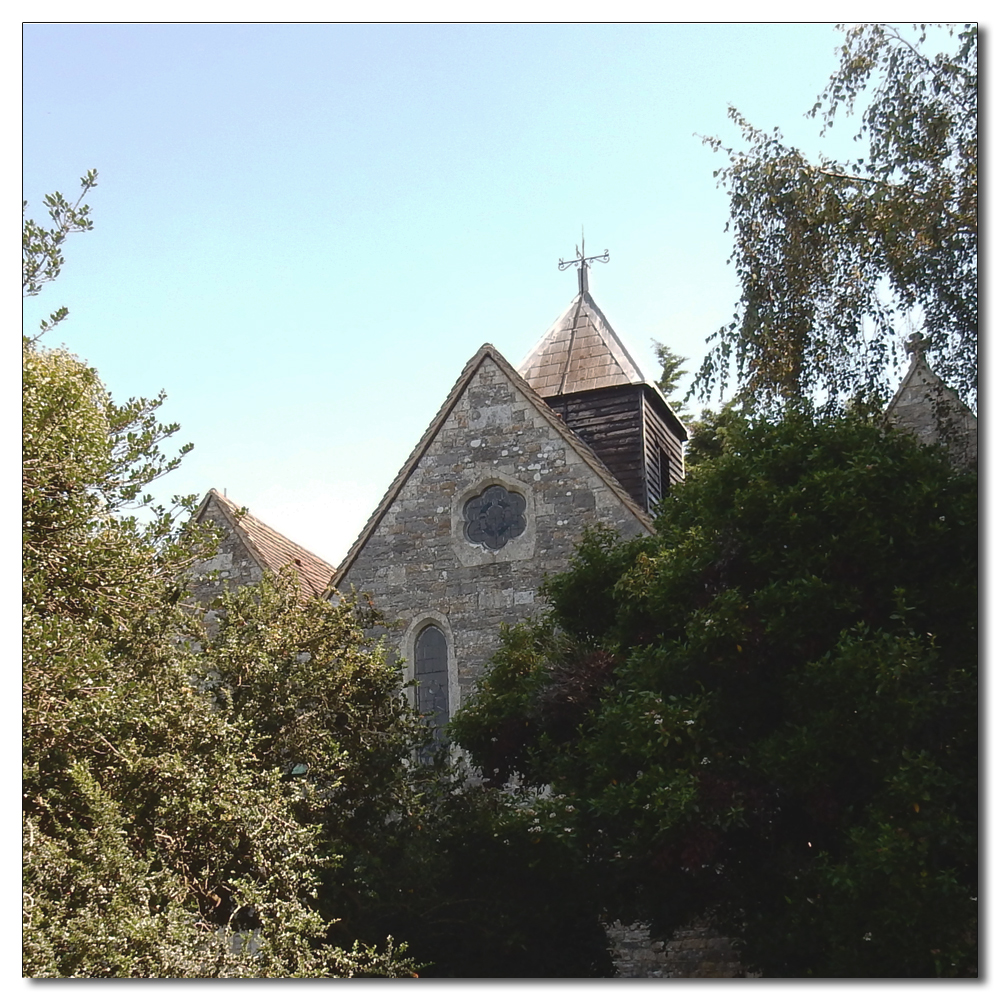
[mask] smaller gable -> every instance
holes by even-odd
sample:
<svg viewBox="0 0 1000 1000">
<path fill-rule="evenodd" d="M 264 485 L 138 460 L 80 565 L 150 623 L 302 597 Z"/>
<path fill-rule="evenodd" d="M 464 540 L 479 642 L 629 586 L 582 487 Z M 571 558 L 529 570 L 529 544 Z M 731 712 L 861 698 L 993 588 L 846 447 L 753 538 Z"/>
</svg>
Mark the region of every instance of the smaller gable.
<svg viewBox="0 0 1000 1000">
<path fill-rule="evenodd" d="M 216 581 L 195 585 L 195 596 L 200 600 L 213 597 L 226 586 L 241 586 L 259 581 L 266 570 L 275 573 L 290 565 L 296 569 L 302 597 L 317 597 L 325 594 L 334 571 L 334 567 L 273 529 L 248 512 L 240 516 L 240 506 L 213 488 L 208 493 L 193 517 L 196 524 L 211 520 L 222 528 L 224 535 L 219 556 L 195 566 L 194 572 L 203 576 L 214 569 L 226 575 Z"/>
<path fill-rule="evenodd" d="M 914 351 L 909 368 L 894 396 L 885 411 L 884 420 L 889 425 L 912 433 L 924 444 L 944 444 L 956 466 L 974 467 L 978 460 L 978 420 L 969 407 L 931 370 L 918 346 Z"/>
</svg>

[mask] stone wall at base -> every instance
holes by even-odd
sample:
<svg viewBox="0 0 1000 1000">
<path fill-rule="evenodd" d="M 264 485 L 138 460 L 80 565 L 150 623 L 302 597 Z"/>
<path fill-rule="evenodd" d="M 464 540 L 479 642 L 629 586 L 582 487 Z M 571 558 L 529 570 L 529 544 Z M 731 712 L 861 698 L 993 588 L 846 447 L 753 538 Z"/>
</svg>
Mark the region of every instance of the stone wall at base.
<svg viewBox="0 0 1000 1000">
<path fill-rule="evenodd" d="M 624 925 L 617 921 L 606 927 L 617 970 L 616 978 L 753 978 L 741 966 L 738 957 L 729 940 L 713 931 L 705 921 L 697 921 L 678 930 L 668 942 L 657 941 L 650 936 L 648 925 L 641 923 Z"/>
</svg>

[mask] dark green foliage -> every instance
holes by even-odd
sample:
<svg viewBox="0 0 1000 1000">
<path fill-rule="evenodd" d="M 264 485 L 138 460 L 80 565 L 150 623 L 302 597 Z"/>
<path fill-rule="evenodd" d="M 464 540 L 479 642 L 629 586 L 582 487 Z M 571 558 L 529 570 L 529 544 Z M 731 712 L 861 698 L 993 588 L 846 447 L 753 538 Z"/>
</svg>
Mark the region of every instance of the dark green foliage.
<svg viewBox="0 0 1000 1000">
<path fill-rule="evenodd" d="M 203 659 L 218 712 L 247 730 L 254 755 L 263 767 L 299 773 L 296 809 L 303 821 L 322 823 L 328 836 L 371 837 L 389 813 L 403 807 L 410 796 L 407 758 L 424 736 L 423 727 L 400 693 L 400 671 L 386 660 L 382 647 L 369 638 L 369 631 L 381 622 L 377 613 L 348 599 L 335 606 L 319 597 L 303 601 L 292 579 L 265 578 L 261 584 L 220 598 L 219 631 L 207 644 Z"/>
<path fill-rule="evenodd" d="M 734 366 L 740 393 L 750 404 L 823 392 L 837 400 L 885 396 L 892 367 L 901 357 L 900 331 L 914 315 L 928 341 L 928 359 L 937 372 L 969 405 L 976 405 L 978 316 L 978 54 L 976 25 L 930 32 L 932 38 L 948 37 L 949 51 L 931 55 L 926 24 L 905 32 L 884 23 L 846 27 L 840 65 L 812 112 L 830 128 L 836 116 L 859 106 L 858 160 L 843 164 L 823 158 L 815 164 L 785 142 L 778 130 L 760 131 L 731 108 L 730 116 L 743 132 L 746 149 L 724 149 L 731 163 L 715 173 L 730 197 L 733 259 L 743 291 L 732 323 L 714 334 L 715 344 L 695 379 L 700 390 L 724 389 Z"/>
<path fill-rule="evenodd" d="M 427 736 L 423 725 L 401 696 L 399 672 L 366 637 L 381 619 L 362 602 L 301 601 L 290 579 L 265 579 L 261 585 L 220 599 L 218 633 L 208 642 L 202 659 L 220 716 L 245 732 L 255 761 L 279 773 L 298 822 L 316 827 L 322 853 L 332 861 L 320 874 L 316 907 L 330 924 L 326 942 L 349 950 L 357 942 L 403 941 L 419 976 L 460 978 L 591 976 L 609 973 L 611 967 L 593 896 L 574 865 L 574 855 L 561 840 L 535 829 L 534 807 L 518 794 L 467 786 L 463 768 L 451 769 L 444 752 L 434 765 L 422 765 L 415 751 Z"/>
<path fill-rule="evenodd" d="M 977 902 L 977 489 L 975 475 L 955 473 L 941 453 L 854 417 L 818 420 L 806 412 L 789 412 L 780 422 L 748 421 L 729 411 L 714 459 L 704 461 L 663 501 L 654 537 L 620 544 L 605 532 L 588 536 L 571 570 L 547 585 L 553 609 L 549 622 L 508 634 L 487 680 L 454 722 L 454 732 L 481 766 L 501 777 L 515 771 L 565 797 L 552 824 L 570 827 L 613 916 L 648 918 L 663 933 L 708 910 L 717 928 L 741 939 L 744 961 L 771 976 L 965 976 L 975 967 Z"/>
<path fill-rule="evenodd" d="M 259 765 L 241 729 L 226 724 L 194 686 L 200 663 L 182 636 L 198 626 L 181 602 L 180 573 L 193 556 L 199 537 L 180 538 L 177 511 L 158 510 L 144 528 L 120 509 L 161 467 L 154 440 L 170 432 L 154 423 L 155 404 L 131 403 L 131 421 L 109 402 L 95 374 L 66 353 L 28 345 L 24 349 L 23 711 L 24 877 L 25 893 L 24 974 L 47 977 L 135 977 L 309 974 L 326 966 L 309 944 L 323 933 L 323 923 L 307 902 L 321 859 L 311 829 L 289 822 L 288 804 L 277 774 Z M 270 931 L 254 959 L 228 944 L 238 910 L 253 910 Z"/>
<path fill-rule="evenodd" d="M 566 830 L 554 830 L 548 817 L 558 805 L 515 790 L 469 786 L 460 771 L 453 778 L 440 771 L 419 776 L 414 784 L 420 795 L 408 812 L 386 825 L 378 848 L 358 860 L 363 883 L 355 906 L 335 933 L 370 940 L 390 936 L 408 942 L 409 954 L 420 963 L 421 978 L 570 978 L 610 976 L 613 971 L 596 895 Z"/>
<path fill-rule="evenodd" d="M 24 342 L 23 363 L 23 792 L 24 976 L 62 978 L 349 977 L 433 975 L 443 977 L 595 976 L 611 970 L 594 902 L 565 842 L 538 829 L 531 806 L 516 794 L 466 786 L 444 757 L 431 767 L 417 763 L 427 732 L 400 692 L 400 671 L 369 636 L 381 619 L 363 602 L 302 601 L 293 576 L 276 577 L 219 600 L 212 634 L 202 626 L 202 609 L 188 603 L 183 581 L 194 560 L 211 554 L 213 538 L 186 521 L 193 497 L 168 510 L 154 505 L 142 491 L 179 462 L 159 449 L 176 428 L 156 421 L 160 399 L 114 405 L 95 371 L 65 351 Z M 54 229 L 25 222 L 24 291 L 32 295 L 59 273 L 66 234 L 90 228 L 86 208 L 49 197 Z M 393 942 L 411 936 L 416 944 L 404 957 Z"/>
<path fill-rule="evenodd" d="M 688 423 L 689 437 L 685 447 L 685 469 L 688 474 L 696 466 L 704 462 L 720 457 L 724 449 L 727 430 L 730 423 L 734 422 L 738 425 L 742 422 L 743 416 L 737 403 L 726 404 L 718 413 L 704 408 L 699 418 Z"/>
</svg>

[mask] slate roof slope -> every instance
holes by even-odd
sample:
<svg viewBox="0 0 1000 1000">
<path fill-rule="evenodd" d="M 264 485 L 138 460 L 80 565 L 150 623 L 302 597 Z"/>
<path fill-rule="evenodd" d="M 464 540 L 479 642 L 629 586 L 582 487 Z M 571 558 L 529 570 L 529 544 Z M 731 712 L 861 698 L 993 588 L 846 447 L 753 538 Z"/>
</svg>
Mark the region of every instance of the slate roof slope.
<svg viewBox="0 0 1000 1000">
<path fill-rule="evenodd" d="M 518 372 L 539 395 L 546 397 L 611 386 L 649 383 L 587 290 L 578 294 L 518 367 Z"/>
<path fill-rule="evenodd" d="M 331 589 L 336 589 L 348 572 L 366 542 L 374 532 L 439 431 L 485 358 L 490 357 L 507 377 L 549 421 L 554 428 L 598 475 L 618 498 L 651 533 L 654 529 L 652 520 L 628 493 L 595 453 L 551 408 L 545 401 L 518 373 L 494 346 L 487 343 L 471 358 L 443 404 L 385 494 L 331 580 Z"/>
<path fill-rule="evenodd" d="M 242 517 L 237 516 L 242 507 L 213 488 L 209 491 L 195 516 L 195 520 L 200 522 L 210 499 L 214 499 L 218 507 L 228 519 L 231 529 L 237 533 L 262 569 L 277 572 L 290 564 L 297 570 L 300 588 L 303 596 L 322 596 L 328 589 L 335 567 L 276 531 L 248 512 Z"/>
</svg>

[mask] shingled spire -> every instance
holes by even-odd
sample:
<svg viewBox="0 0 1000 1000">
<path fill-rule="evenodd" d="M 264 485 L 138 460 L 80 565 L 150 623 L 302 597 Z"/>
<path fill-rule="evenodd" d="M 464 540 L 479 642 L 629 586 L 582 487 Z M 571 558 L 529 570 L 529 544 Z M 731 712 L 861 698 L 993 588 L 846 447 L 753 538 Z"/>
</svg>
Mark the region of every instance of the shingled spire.
<svg viewBox="0 0 1000 1000">
<path fill-rule="evenodd" d="M 647 381 L 637 365 L 588 291 L 584 290 L 579 293 L 520 365 L 518 372 L 538 393 L 544 397 L 618 385 L 638 385 Z"/>
<path fill-rule="evenodd" d="M 576 260 L 560 262 L 560 270 L 577 263 L 580 273 L 578 294 L 522 362 L 517 371 L 546 402 L 593 449 L 637 502 L 648 511 L 662 498 L 670 484 L 683 478 L 683 445 L 687 432 L 657 387 L 645 378 L 639 367 L 590 294 L 585 277 L 589 259 L 580 250 Z"/>
</svg>

